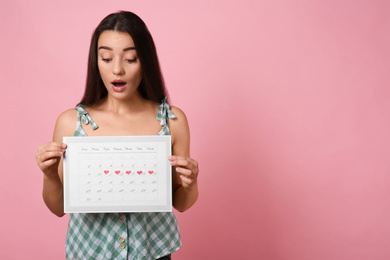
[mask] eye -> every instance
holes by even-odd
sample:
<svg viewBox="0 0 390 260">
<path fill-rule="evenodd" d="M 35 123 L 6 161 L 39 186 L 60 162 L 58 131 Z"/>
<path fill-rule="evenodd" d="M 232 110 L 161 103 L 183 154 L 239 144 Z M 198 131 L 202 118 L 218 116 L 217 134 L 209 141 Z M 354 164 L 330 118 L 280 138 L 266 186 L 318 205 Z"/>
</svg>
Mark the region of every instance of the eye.
<svg viewBox="0 0 390 260">
<path fill-rule="evenodd" d="M 112 59 L 106 58 L 101 58 L 102 61 L 106 63 L 108 63 L 112 61 Z"/>
<path fill-rule="evenodd" d="M 137 58 L 133 58 L 135 59 L 126 59 L 126 62 L 131 63 L 133 63 L 137 61 Z"/>
</svg>

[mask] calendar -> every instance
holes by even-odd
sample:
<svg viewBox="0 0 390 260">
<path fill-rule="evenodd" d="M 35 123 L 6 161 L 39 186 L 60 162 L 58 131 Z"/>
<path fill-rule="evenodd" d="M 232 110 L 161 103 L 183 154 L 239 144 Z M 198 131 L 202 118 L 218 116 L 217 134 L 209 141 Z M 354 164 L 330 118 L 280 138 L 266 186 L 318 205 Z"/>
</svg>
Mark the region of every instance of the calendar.
<svg viewBox="0 0 390 260">
<path fill-rule="evenodd" d="M 63 161 L 64 203 L 64 212 L 69 213 L 138 212 L 172 212 L 172 172 L 168 157 L 171 153 L 171 136 L 110 136 L 108 137 L 64 137 L 63 141 L 67 146 Z"/>
</svg>

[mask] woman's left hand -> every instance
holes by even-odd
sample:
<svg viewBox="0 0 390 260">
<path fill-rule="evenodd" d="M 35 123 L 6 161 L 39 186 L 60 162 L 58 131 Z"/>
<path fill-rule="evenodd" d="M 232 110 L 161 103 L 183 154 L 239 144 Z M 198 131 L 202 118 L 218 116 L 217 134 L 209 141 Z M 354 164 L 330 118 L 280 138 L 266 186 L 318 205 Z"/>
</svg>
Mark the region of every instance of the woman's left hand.
<svg viewBox="0 0 390 260">
<path fill-rule="evenodd" d="M 182 181 L 182 187 L 187 190 L 197 185 L 197 179 L 199 170 L 198 167 L 198 162 L 192 158 L 180 156 L 169 156 L 168 160 L 172 163 L 169 163 L 174 167 L 176 171 L 179 175 Z"/>
</svg>

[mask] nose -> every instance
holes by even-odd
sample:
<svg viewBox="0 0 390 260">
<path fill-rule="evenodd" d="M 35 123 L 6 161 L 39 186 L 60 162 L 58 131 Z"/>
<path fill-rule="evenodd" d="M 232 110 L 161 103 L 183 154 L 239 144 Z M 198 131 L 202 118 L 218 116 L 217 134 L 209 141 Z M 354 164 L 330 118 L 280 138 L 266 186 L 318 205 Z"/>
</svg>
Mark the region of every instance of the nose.
<svg viewBox="0 0 390 260">
<path fill-rule="evenodd" d="M 113 74 L 116 75 L 122 75 L 124 74 L 124 70 L 123 65 L 121 60 L 117 60 L 114 62 L 113 69 Z"/>
</svg>

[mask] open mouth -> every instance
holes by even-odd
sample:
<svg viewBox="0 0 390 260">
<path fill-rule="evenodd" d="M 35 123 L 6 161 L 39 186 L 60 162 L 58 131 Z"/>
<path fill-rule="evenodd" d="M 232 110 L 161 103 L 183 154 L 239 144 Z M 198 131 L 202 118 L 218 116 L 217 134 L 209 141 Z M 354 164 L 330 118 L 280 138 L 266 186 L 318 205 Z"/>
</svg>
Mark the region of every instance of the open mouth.
<svg viewBox="0 0 390 260">
<path fill-rule="evenodd" d="M 125 90 L 127 83 L 121 80 L 115 80 L 111 82 L 112 86 L 114 91 L 119 92 L 121 92 Z"/>
<path fill-rule="evenodd" d="M 111 83 L 116 87 L 122 87 L 126 85 L 126 82 L 125 82 L 121 80 L 115 80 Z"/>
</svg>

